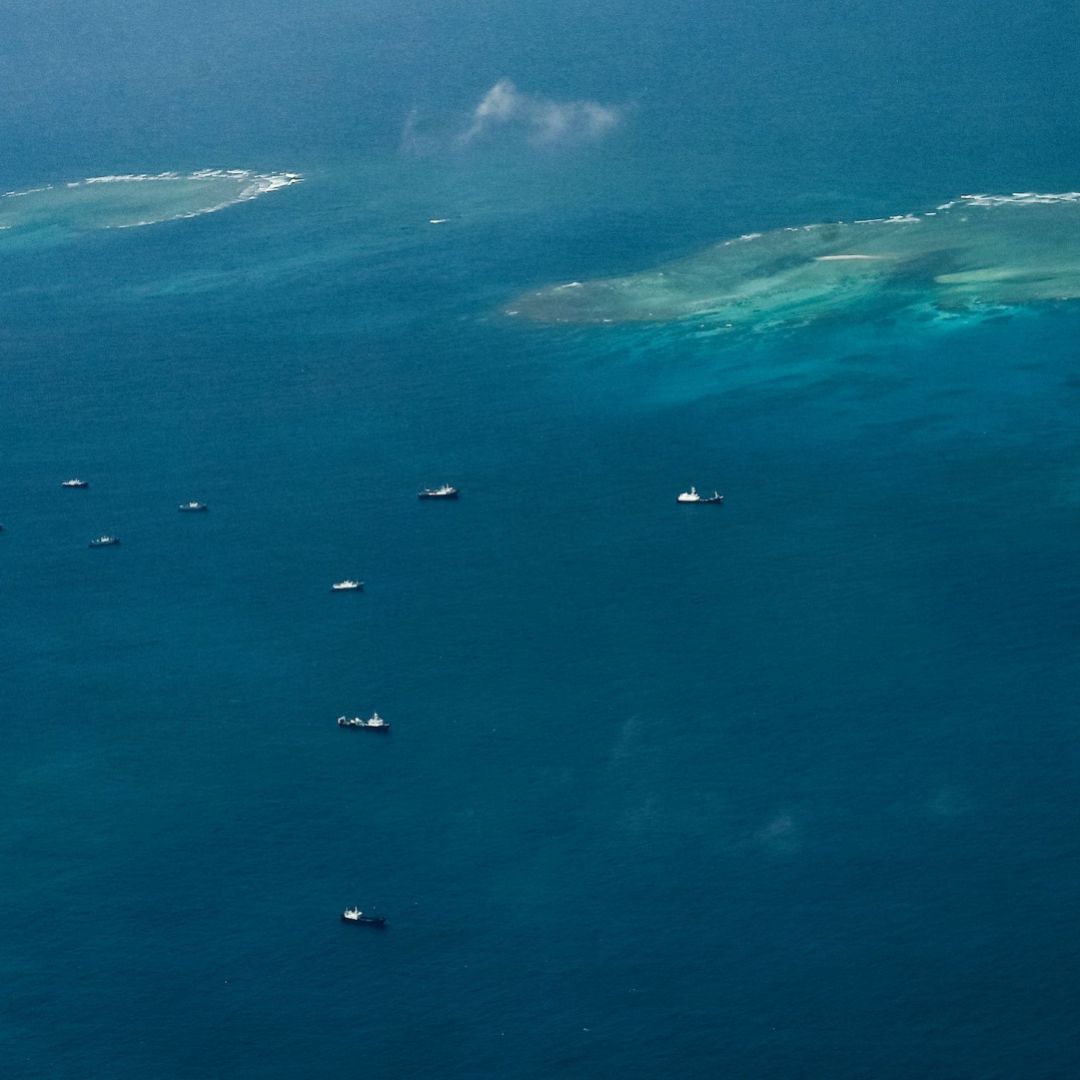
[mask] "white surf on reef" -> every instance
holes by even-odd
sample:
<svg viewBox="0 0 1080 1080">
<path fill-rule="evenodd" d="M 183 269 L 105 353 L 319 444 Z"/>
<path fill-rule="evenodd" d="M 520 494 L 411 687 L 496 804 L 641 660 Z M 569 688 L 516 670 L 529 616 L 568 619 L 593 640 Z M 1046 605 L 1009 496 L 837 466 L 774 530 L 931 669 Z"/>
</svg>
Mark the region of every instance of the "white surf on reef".
<svg viewBox="0 0 1080 1080">
<path fill-rule="evenodd" d="M 261 173 L 242 169 L 207 169 L 195 171 L 104 175 L 6 192 L 0 196 L 0 229 L 13 233 L 23 230 L 56 228 L 74 232 L 141 227 L 214 213 L 300 183 L 303 175 L 290 172 Z"/>
</svg>

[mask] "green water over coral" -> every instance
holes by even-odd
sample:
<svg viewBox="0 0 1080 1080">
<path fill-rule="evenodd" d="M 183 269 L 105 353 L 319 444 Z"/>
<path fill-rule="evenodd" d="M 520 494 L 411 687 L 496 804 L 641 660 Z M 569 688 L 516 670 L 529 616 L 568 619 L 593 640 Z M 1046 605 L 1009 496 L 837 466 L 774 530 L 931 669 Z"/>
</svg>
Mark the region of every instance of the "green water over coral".
<svg viewBox="0 0 1080 1080">
<path fill-rule="evenodd" d="M 877 219 L 793 227 L 732 238 L 691 257 L 627 276 L 555 285 L 516 298 L 506 313 L 557 322 L 665 321 L 693 317 L 719 321 L 733 328 L 790 325 L 837 316 L 877 316 L 930 307 L 940 312 L 977 312 L 1004 306 L 1080 297 L 1080 194 L 967 195 L 927 212 Z"/>
</svg>

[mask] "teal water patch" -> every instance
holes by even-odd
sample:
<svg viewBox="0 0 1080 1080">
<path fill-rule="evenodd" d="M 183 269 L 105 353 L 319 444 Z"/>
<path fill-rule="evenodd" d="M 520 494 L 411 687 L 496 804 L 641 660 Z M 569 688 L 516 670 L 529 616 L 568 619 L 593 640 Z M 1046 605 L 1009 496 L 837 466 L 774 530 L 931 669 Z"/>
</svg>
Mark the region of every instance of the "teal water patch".
<svg viewBox="0 0 1080 1080">
<path fill-rule="evenodd" d="M 209 214 L 299 183 L 302 175 L 288 172 L 262 173 L 238 169 L 209 169 L 186 173 L 171 172 L 98 176 L 19 191 L 10 191 L 0 196 L 0 231 L 18 234 L 27 230 L 50 230 L 60 236 L 94 230 L 130 228 Z"/>
<path fill-rule="evenodd" d="M 840 316 L 875 318 L 907 312 L 917 316 L 983 314 L 1005 307 L 1080 298 L 1080 192 L 1056 194 L 966 195 L 924 213 L 787 228 L 732 238 L 690 257 L 628 276 L 554 285 L 518 297 L 507 306 L 506 314 L 551 322 L 600 323 L 702 319 L 720 330 L 784 328 Z"/>
</svg>

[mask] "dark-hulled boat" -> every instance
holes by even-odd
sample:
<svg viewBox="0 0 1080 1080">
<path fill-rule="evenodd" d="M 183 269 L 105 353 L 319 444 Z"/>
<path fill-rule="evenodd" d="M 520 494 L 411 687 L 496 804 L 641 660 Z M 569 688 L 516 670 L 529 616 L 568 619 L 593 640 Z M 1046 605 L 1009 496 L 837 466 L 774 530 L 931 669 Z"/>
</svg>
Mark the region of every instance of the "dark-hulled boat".
<svg viewBox="0 0 1080 1080">
<path fill-rule="evenodd" d="M 379 927 L 386 927 L 386 917 L 375 915 L 365 914 L 357 907 L 345 909 L 341 916 L 342 922 L 364 925 L 369 925 Z"/>
<path fill-rule="evenodd" d="M 113 546 L 117 546 L 121 543 L 118 537 L 110 535 L 103 535 L 91 540 L 88 546 L 94 548 Z"/>
<path fill-rule="evenodd" d="M 196 501 L 190 501 L 185 503 L 179 504 L 178 509 L 181 512 L 204 512 L 208 510 L 208 506 L 204 503 Z"/>
</svg>

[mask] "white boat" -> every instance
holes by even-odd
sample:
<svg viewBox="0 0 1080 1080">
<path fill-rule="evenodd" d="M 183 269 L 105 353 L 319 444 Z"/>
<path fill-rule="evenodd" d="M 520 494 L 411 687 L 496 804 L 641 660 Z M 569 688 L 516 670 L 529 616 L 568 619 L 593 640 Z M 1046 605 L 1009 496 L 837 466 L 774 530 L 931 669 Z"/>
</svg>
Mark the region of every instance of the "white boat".
<svg viewBox="0 0 1080 1080">
<path fill-rule="evenodd" d="M 419 499 L 456 499 L 459 493 L 457 488 L 448 484 L 444 484 L 436 488 L 425 488 L 418 493 Z"/>
<path fill-rule="evenodd" d="M 89 483 L 78 478 L 73 478 L 68 480 L 63 481 L 60 486 L 64 488 L 77 489 L 84 489 L 89 487 Z"/>
<path fill-rule="evenodd" d="M 338 727 L 373 730 L 385 733 L 390 731 L 390 724 L 375 712 L 370 719 L 364 719 L 360 717 L 353 717 L 341 716 L 337 718 Z"/>
<path fill-rule="evenodd" d="M 208 510 L 207 504 L 198 501 L 190 501 L 185 503 L 179 504 L 178 508 L 180 512 L 204 512 Z"/>
<path fill-rule="evenodd" d="M 712 496 L 704 496 L 697 492 L 696 487 L 692 486 L 688 492 L 680 493 L 677 497 L 677 503 L 694 504 L 719 504 L 723 502 L 724 496 L 715 491 Z"/>
<path fill-rule="evenodd" d="M 331 587 L 332 591 L 353 591 L 363 589 L 363 582 L 351 579 L 345 579 L 339 582 L 333 583 Z"/>
</svg>

